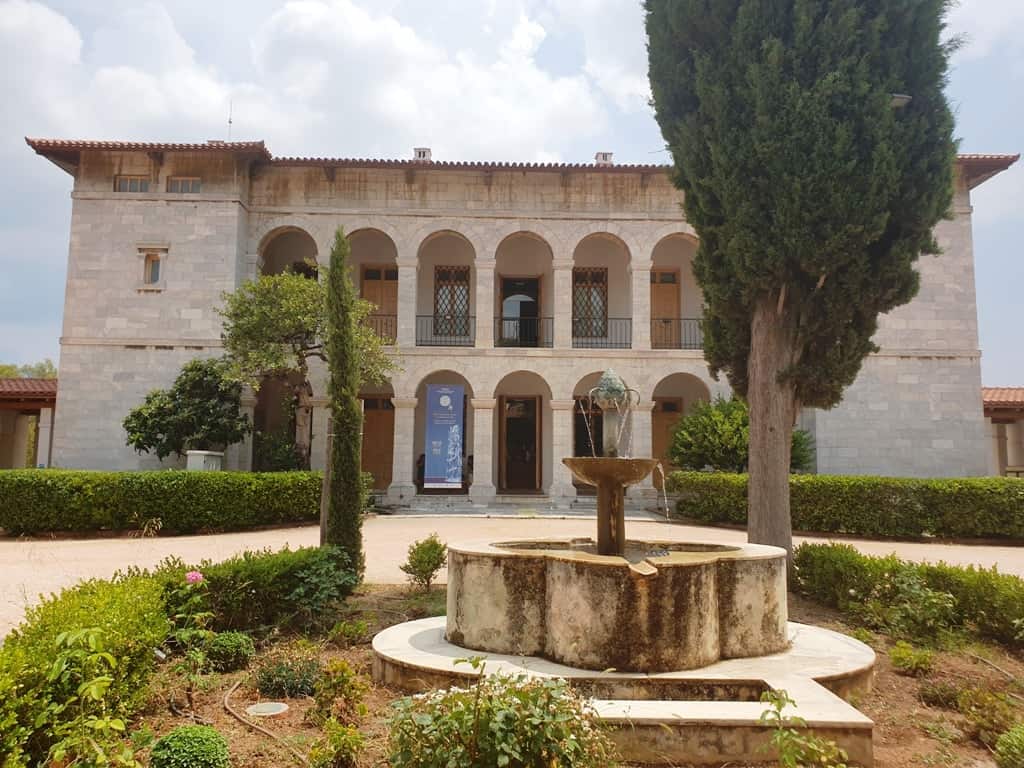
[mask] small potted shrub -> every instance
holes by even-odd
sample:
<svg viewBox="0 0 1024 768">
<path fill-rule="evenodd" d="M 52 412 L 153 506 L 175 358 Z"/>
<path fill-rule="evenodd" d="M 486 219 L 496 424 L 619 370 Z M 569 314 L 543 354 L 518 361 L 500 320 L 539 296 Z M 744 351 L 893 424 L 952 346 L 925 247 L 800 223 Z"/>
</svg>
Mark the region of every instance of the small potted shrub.
<svg viewBox="0 0 1024 768">
<path fill-rule="evenodd" d="M 155 742 L 151 750 L 150 768 L 230 768 L 229 751 L 226 740 L 213 727 L 198 725 L 190 725 L 177 728 Z"/>
</svg>

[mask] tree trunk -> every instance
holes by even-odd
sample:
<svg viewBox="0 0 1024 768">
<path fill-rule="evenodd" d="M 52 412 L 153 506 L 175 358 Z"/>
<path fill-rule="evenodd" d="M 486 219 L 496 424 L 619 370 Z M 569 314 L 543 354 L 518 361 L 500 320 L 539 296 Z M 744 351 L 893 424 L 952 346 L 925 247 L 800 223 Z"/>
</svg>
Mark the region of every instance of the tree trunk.
<svg viewBox="0 0 1024 768">
<path fill-rule="evenodd" d="M 308 398 L 307 386 L 305 383 L 295 389 L 296 406 L 295 411 L 295 442 L 296 452 L 300 459 L 301 470 L 309 470 L 311 465 L 311 435 L 312 407 L 309 403 Z"/>
<path fill-rule="evenodd" d="M 748 365 L 748 400 L 750 412 L 748 508 L 748 538 L 749 542 L 783 547 L 792 554 L 792 532 L 789 489 L 789 475 L 792 434 L 796 408 L 795 386 L 788 381 L 779 381 L 779 375 L 794 357 L 794 333 L 784 325 L 774 300 L 766 299 L 756 305 L 751 325 L 751 348 Z"/>
</svg>

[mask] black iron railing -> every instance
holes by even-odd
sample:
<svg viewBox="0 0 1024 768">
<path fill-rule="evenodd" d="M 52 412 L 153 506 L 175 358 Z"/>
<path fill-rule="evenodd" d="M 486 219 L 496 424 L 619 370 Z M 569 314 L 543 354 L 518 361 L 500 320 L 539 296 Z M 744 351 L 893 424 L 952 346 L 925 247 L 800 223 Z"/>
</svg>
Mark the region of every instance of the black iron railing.
<svg viewBox="0 0 1024 768">
<path fill-rule="evenodd" d="M 553 347 L 553 318 L 495 317 L 494 340 L 495 346 L 508 347 Z"/>
<path fill-rule="evenodd" d="M 703 349 L 703 336 L 700 319 L 694 318 L 651 318 L 651 343 L 653 349 Z"/>
<path fill-rule="evenodd" d="M 366 317 L 364 322 L 386 343 L 393 344 L 397 337 L 397 315 L 384 315 L 374 314 Z"/>
<path fill-rule="evenodd" d="M 631 348 L 632 340 L 632 318 L 613 318 L 573 317 L 573 348 L 610 349 L 626 349 Z"/>
<path fill-rule="evenodd" d="M 468 315 L 430 315 L 416 317 L 416 346 L 474 346 L 475 338 L 475 317 Z"/>
</svg>

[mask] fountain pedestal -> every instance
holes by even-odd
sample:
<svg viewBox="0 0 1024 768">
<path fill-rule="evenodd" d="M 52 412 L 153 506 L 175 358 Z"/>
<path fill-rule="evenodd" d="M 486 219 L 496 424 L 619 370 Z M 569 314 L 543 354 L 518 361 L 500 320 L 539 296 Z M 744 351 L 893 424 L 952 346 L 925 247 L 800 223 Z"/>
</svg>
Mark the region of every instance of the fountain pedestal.
<svg viewBox="0 0 1024 768">
<path fill-rule="evenodd" d="M 597 488 L 597 552 L 601 555 L 623 555 L 625 550 L 625 527 L 624 498 L 626 488 L 642 481 L 658 463 L 656 459 L 587 457 L 563 458 L 563 462 L 579 480 Z"/>
</svg>

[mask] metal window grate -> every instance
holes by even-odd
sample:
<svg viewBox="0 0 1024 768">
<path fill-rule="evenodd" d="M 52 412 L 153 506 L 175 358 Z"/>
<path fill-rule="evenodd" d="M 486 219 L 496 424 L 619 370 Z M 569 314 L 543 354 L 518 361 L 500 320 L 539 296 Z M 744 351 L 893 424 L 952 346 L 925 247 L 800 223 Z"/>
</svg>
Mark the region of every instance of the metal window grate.
<svg viewBox="0 0 1024 768">
<path fill-rule="evenodd" d="M 435 270 L 434 319 L 434 336 L 468 336 L 470 332 L 470 267 L 437 266 Z"/>
<path fill-rule="evenodd" d="M 573 336 L 586 338 L 603 337 L 607 334 L 608 294 L 608 269 L 599 267 L 583 267 L 573 269 Z"/>
</svg>

